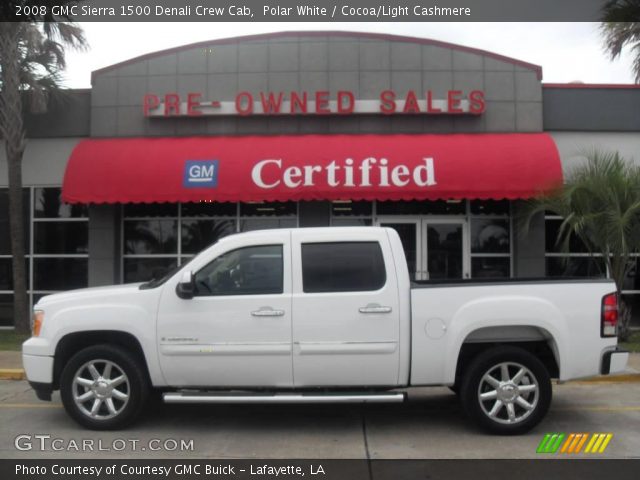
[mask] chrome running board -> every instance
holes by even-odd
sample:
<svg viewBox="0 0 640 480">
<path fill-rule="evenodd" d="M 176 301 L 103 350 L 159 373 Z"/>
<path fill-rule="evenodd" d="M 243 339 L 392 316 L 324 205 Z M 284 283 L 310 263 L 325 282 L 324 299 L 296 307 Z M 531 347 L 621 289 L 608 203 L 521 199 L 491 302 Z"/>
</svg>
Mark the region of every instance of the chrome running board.
<svg viewBox="0 0 640 480">
<path fill-rule="evenodd" d="M 273 394 L 249 394 L 241 395 L 223 394 L 208 392 L 170 392 L 163 395 L 164 403 L 209 403 L 222 404 L 241 403 L 245 404 L 256 403 L 271 403 L 284 404 L 307 403 L 400 403 L 405 401 L 406 394 L 399 392 L 372 393 L 362 394 L 357 393 L 343 394 L 283 393 Z"/>
</svg>

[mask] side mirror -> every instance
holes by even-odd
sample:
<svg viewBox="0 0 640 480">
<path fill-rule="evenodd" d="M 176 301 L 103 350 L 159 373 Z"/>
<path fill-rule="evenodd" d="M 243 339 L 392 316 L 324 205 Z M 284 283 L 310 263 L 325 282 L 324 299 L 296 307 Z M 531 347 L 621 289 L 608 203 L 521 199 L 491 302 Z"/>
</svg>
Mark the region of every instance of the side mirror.
<svg viewBox="0 0 640 480">
<path fill-rule="evenodd" d="M 193 275 L 191 271 L 183 272 L 183 275 L 180 281 L 176 287 L 176 293 L 179 298 L 187 300 L 193 298 L 195 293 L 195 287 Z"/>
</svg>

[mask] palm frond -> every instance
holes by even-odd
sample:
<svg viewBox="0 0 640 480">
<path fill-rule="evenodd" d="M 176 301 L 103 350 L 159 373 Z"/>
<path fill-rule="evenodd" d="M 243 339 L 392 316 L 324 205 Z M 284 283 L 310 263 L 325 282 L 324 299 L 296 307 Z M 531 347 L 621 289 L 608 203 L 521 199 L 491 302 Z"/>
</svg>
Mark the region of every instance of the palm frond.
<svg viewBox="0 0 640 480">
<path fill-rule="evenodd" d="M 603 13 L 602 22 L 631 22 L 640 21 L 640 0 L 608 0 L 605 4 L 602 10 Z"/>
<path fill-rule="evenodd" d="M 62 79 L 61 73 L 66 67 L 65 49 L 69 47 L 76 49 L 86 49 L 86 39 L 81 28 L 73 23 L 46 21 L 42 23 L 32 23 L 24 22 L 11 25 L 15 56 L 18 65 L 19 85 L 20 90 L 27 93 L 28 104 L 33 112 L 37 113 L 45 111 L 52 92 L 59 89 Z M 2 88 L 2 75 L 0 71 L 0 88 Z"/>
<path fill-rule="evenodd" d="M 602 151 L 593 148 L 580 153 L 586 158 L 586 162 L 570 171 L 562 188 L 543 197 L 525 203 L 526 217 L 530 219 L 533 212 L 550 211 L 562 217 L 562 222 L 557 232 L 556 244 L 562 252 L 570 253 L 574 239 L 579 239 L 590 254 L 601 254 L 619 291 L 629 271 L 631 254 L 640 252 L 640 168 L 625 160 L 618 152 Z"/>
<path fill-rule="evenodd" d="M 76 50 L 85 51 L 88 47 L 88 43 L 85 34 L 81 27 L 71 22 L 44 22 L 43 28 L 49 39 L 56 41 Z"/>
<path fill-rule="evenodd" d="M 609 0 L 605 4 L 602 10 L 602 21 L 600 28 L 604 41 L 604 48 L 612 60 L 618 58 L 621 54 L 625 46 L 629 46 L 633 54 L 632 69 L 636 83 L 640 83 L 640 0 Z"/>
<path fill-rule="evenodd" d="M 640 83 L 640 43 L 638 43 L 632 47 L 632 51 L 634 51 L 632 65 L 632 69 L 636 83 Z"/>
</svg>

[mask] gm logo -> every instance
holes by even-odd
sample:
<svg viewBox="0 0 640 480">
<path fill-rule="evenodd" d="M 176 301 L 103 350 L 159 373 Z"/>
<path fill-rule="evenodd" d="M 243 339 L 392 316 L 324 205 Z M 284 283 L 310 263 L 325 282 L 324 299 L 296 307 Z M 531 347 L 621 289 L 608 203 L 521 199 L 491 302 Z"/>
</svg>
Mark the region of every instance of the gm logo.
<svg viewBox="0 0 640 480">
<path fill-rule="evenodd" d="M 218 160 L 186 160 L 183 181 L 183 186 L 187 188 L 217 187 L 218 171 Z"/>
</svg>

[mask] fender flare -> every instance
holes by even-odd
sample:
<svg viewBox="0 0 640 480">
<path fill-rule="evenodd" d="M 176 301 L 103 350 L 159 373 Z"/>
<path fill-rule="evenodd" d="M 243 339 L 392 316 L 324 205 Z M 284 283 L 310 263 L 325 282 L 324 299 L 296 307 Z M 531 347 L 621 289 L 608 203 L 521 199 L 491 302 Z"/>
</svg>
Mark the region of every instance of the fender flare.
<svg viewBox="0 0 640 480">
<path fill-rule="evenodd" d="M 447 343 L 447 351 L 456 353 L 445 360 L 444 373 L 444 378 L 452 382 L 454 381 L 459 358 L 463 345 L 468 337 L 477 330 L 489 327 L 495 327 L 518 326 L 539 328 L 548 334 L 551 348 L 555 356 L 560 371 L 564 363 L 566 354 L 565 341 L 569 334 L 564 316 L 557 307 L 548 301 L 537 297 L 509 295 L 507 296 L 480 298 L 464 304 L 453 316 L 449 328 L 452 333 Z"/>
</svg>

